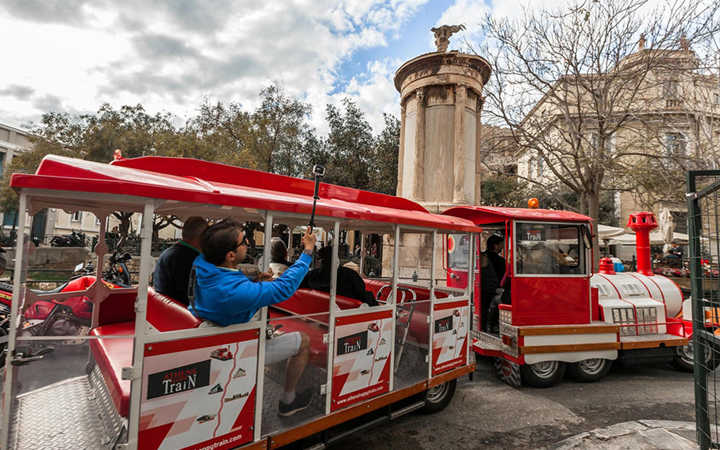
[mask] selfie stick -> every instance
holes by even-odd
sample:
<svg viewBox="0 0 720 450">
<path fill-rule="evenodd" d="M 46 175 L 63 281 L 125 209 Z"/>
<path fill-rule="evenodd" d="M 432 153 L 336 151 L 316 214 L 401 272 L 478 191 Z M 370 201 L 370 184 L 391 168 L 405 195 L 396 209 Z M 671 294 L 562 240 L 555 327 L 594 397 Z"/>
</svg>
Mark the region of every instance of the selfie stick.
<svg viewBox="0 0 720 450">
<path fill-rule="evenodd" d="M 311 230 L 314 228 L 314 219 L 316 208 L 316 203 L 319 198 L 319 187 L 320 179 L 324 176 L 325 172 L 325 168 L 321 165 L 316 165 L 313 167 L 314 181 L 314 191 L 313 204 L 311 216 L 309 223 Z"/>
</svg>

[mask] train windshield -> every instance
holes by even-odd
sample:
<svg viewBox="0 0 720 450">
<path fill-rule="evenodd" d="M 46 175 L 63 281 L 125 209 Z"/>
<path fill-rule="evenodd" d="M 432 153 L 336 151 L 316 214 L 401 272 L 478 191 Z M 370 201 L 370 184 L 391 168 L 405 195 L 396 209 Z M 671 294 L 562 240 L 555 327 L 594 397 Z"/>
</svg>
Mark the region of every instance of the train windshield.
<svg viewBox="0 0 720 450">
<path fill-rule="evenodd" d="M 516 223 L 516 232 L 515 273 L 519 275 L 587 275 L 586 250 L 583 244 L 582 224 Z"/>
<path fill-rule="evenodd" d="M 447 238 L 448 267 L 457 270 L 467 270 L 469 260 L 468 256 L 470 247 L 469 240 L 469 236 L 466 234 L 449 234 Z"/>
</svg>

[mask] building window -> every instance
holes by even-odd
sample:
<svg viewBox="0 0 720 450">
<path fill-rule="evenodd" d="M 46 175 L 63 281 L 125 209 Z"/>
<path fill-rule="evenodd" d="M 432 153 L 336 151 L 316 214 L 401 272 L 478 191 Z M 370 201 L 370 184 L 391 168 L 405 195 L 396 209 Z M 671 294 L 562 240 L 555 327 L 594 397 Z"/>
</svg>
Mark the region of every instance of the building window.
<svg viewBox="0 0 720 450">
<path fill-rule="evenodd" d="M 663 97 L 667 99 L 674 99 L 677 97 L 677 93 L 678 89 L 677 90 L 678 82 L 675 80 L 666 80 L 663 85 Z"/>
<path fill-rule="evenodd" d="M 715 105 L 720 105 L 720 93 L 714 93 L 713 96 L 713 101 Z"/>
<path fill-rule="evenodd" d="M 615 136 L 614 134 L 610 135 L 606 135 L 605 140 L 604 147 L 607 154 L 611 154 L 615 151 L 615 147 L 616 143 Z M 595 150 L 597 150 L 599 146 L 599 142 L 600 138 L 598 133 L 592 133 L 590 137 L 591 146 Z"/>
<path fill-rule="evenodd" d="M 537 163 L 537 177 L 539 178 L 543 176 L 544 172 L 544 161 L 543 159 L 539 157 Z"/>
<path fill-rule="evenodd" d="M 16 226 L 17 224 L 18 217 L 17 210 L 13 210 L 9 211 L 5 211 L 3 215 L 3 226 Z"/>
<path fill-rule="evenodd" d="M 82 212 L 80 211 L 75 211 L 71 216 L 71 222 L 81 222 L 82 218 Z"/>
<path fill-rule="evenodd" d="M 687 141 L 685 137 L 682 133 L 666 133 L 664 137 L 664 141 L 665 155 L 669 157 L 685 156 L 687 149 Z"/>
<path fill-rule="evenodd" d="M 527 173 L 528 177 L 533 177 L 535 173 L 536 167 L 536 161 L 534 157 L 533 157 L 528 160 L 528 171 Z"/>
<path fill-rule="evenodd" d="M 670 210 L 674 225 L 674 230 L 675 232 L 687 234 L 688 233 L 687 218 L 687 211 L 671 211 Z"/>
</svg>

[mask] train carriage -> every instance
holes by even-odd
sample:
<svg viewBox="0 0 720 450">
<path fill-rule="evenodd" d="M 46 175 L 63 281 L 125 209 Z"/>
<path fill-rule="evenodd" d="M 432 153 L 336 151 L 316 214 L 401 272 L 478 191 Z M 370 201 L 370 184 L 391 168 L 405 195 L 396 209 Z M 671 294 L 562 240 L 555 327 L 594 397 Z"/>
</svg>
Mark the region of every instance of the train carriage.
<svg viewBox="0 0 720 450">
<path fill-rule="evenodd" d="M 381 234 L 389 245 L 385 277 L 365 281 L 379 305 L 373 306 L 337 294 L 337 278 L 333 269 L 329 292 L 300 289 L 289 300 L 261 310 L 249 322 L 222 327 L 206 327 L 181 304 L 156 292 L 148 285 L 153 266 L 151 247 L 154 215 L 230 217 L 264 226 L 264 262 L 270 262 L 269 245 L 274 225 L 304 226 L 312 209 L 314 182 L 197 160 L 153 157 L 121 160 L 106 164 L 48 155 L 34 174 L 14 174 L 10 185 L 19 193 L 19 230 L 25 230 L 33 216 L 47 207 L 95 214 L 101 231 L 94 255 L 97 259 L 96 277 L 78 291 L 42 293 L 29 289 L 28 266 L 34 246 L 19 232 L 15 261 L 14 281 L 3 388 L 1 439 L 4 448 L 237 448 L 274 448 L 306 438 L 323 445 L 354 431 L 348 422 L 374 411 L 373 423 L 420 409 L 430 412 L 444 408 L 453 396 L 456 378 L 475 369 L 469 358 L 470 288 L 439 288 L 431 276 L 417 282 L 399 271 L 399 261 L 409 261 L 435 274 L 435 245 L 445 233 L 462 234 L 473 243 L 481 229 L 466 219 L 431 214 L 417 204 L 404 199 L 321 183 L 315 223 L 333 237 L 332 268 L 339 267 L 338 239 L 343 231 Z M 108 252 L 104 234 L 111 214 L 118 212 L 141 213 L 139 274 L 135 285 L 127 288 L 102 282 L 103 261 Z M 266 343 L 280 334 L 298 331 L 309 337 L 310 357 L 299 384 L 313 392 L 312 405 L 299 413 L 285 418 L 277 412 L 285 365 L 268 351 Z M 70 336 L 34 335 L 23 328 L 24 317 L 36 302 L 48 299 L 60 302 L 83 295 L 92 305 L 90 332 Z"/>
<path fill-rule="evenodd" d="M 498 375 L 510 384 L 548 387 L 560 382 L 566 371 L 580 381 L 596 381 L 605 376 L 614 361 L 620 359 L 632 363 L 650 360 L 671 360 L 681 369 L 692 370 L 690 299 L 683 300 L 681 290 L 670 279 L 652 272 L 647 234 L 657 225 L 651 212 L 630 215 L 628 226 L 636 232 L 638 272 L 615 273 L 611 259 L 601 259 L 597 274 L 592 271 L 591 221 L 589 217 L 567 211 L 498 207 L 473 206 L 451 208 L 442 214 L 465 218 L 483 227 L 483 237 L 472 246 L 468 240 L 454 239 L 448 246 L 448 285 L 458 287 L 468 286 L 468 270 L 462 256 L 472 252 L 477 261 L 474 279 L 474 320 L 472 349 L 477 355 L 495 358 Z M 493 235 L 501 237 L 504 275 L 498 282 L 504 293 L 495 296 L 495 304 L 482 296 L 493 295 L 483 291 L 483 283 L 491 282 L 483 275 L 481 255 L 487 252 L 486 241 Z M 497 313 L 496 323 L 486 318 Z M 709 328 L 718 326 L 708 322 Z"/>
</svg>

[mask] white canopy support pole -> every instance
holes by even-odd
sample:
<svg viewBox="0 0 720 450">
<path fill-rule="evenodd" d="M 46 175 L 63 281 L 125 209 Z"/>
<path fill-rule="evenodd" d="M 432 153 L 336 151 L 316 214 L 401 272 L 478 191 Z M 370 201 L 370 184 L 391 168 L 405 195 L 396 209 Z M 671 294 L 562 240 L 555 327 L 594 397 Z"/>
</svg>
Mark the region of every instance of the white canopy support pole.
<svg viewBox="0 0 720 450">
<path fill-rule="evenodd" d="M 436 260 L 437 250 L 436 246 L 437 238 L 437 231 L 433 231 L 432 234 L 432 243 L 431 241 L 432 249 L 430 283 L 430 297 L 429 326 L 428 357 L 427 367 L 428 373 L 428 378 L 432 378 L 432 356 L 434 324 L 434 315 L 435 293 L 435 281 L 434 276 L 436 268 Z"/>
<path fill-rule="evenodd" d="M 365 233 L 361 231 L 360 234 L 361 234 L 360 253 L 360 262 L 359 266 L 360 275 L 364 277 L 364 272 L 365 251 L 366 239 L 366 235 Z"/>
<path fill-rule="evenodd" d="M 392 280 L 391 294 L 388 298 L 388 301 L 392 304 L 396 304 L 397 289 L 399 277 L 399 270 L 398 266 L 399 262 L 400 240 L 400 229 L 399 225 L 394 225 L 394 238 Z"/>
<path fill-rule="evenodd" d="M 263 405 L 265 355 L 266 334 L 265 329 L 268 323 L 267 318 L 267 306 L 260 309 L 260 329 L 258 346 L 256 394 L 255 400 L 254 437 L 255 442 L 261 438 L 261 422 L 263 414 L 262 409 Z M 269 268 L 271 260 L 270 259 L 273 222 L 273 216 L 271 212 L 266 212 L 265 217 L 264 239 L 263 260 L 263 267 L 259 268 L 263 273 Z"/>
<path fill-rule="evenodd" d="M 22 190 L 19 197 L 18 216 L 18 231 L 16 241 L 15 262 L 13 276 L 13 291 L 11 309 L 11 315 L 5 365 L 5 381 L 3 391 L 2 414 L 0 434 L 0 448 L 9 448 L 9 428 L 14 392 L 13 385 L 17 369 L 11 364 L 16 348 L 17 329 L 19 325 L 19 311 L 21 290 L 25 289 L 23 272 L 24 256 L 24 243 L 26 220 L 27 194 Z"/>
<path fill-rule="evenodd" d="M 476 239 L 477 235 L 474 233 L 468 233 L 470 248 L 469 246 L 468 276 L 465 294 L 469 299 L 469 303 L 468 313 L 465 318 L 466 324 L 465 329 L 468 330 L 466 338 L 467 346 L 466 362 L 470 363 L 471 359 L 472 337 L 469 330 L 472 328 L 472 320 L 474 308 L 474 277 L 475 273 L 474 264 L 476 261 Z"/>
<path fill-rule="evenodd" d="M 397 303 L 397 293 L 399 278 L 399 267 L 400 237 L 401 231 L 399 225 L 394 225 L 394 245 L 393 252 L 392 275 L 391 295 L 388 298 L 388 303 L 394 305 L 392 320 L 392 328 L 391 341 L 392 350 L 390 353 L 390 373 L 389 388 L 392 393 L 394 387 L 395 365 L 396 351 L 395 345 L 396 339 L 396 321 L 398 316 Z"/>
<path fill-rule="evenodd" d="M 129 410 L 128 433 L 128 443 L 126 449 L 137 449 L 138 440 L 142 385 L 142 378 L 145 340 L 148 330 L 146 318 L 148 285 L 153 263 L 151 253 L 153 227 L 154 205 L 150 200 L 144 204 L 141 230 L 140 234 L 141 238 L 140 267 L 137 294 L 135 305 L 136 316 L 135 321 L 135 334 L 133 354 L 133 365 L 131 369 L 131 392 Z"/>
<path fill-rule="evenodd" d="M 334 357 L 335 331 L 336 302 L 337 282 L 337 275 L 339 264 L 339 256 L 338 258 L 340 223 L 339 221 L 335 221 L 333 225 L 333 232 L 331 266 L 329 305 L 328 338 L 328 350 L 326 391 L 326 414 L 331 413 L 332 387 L 333 361 Z"/>
</svg>

